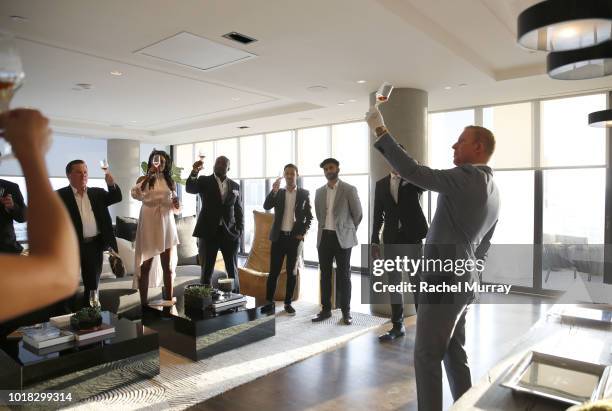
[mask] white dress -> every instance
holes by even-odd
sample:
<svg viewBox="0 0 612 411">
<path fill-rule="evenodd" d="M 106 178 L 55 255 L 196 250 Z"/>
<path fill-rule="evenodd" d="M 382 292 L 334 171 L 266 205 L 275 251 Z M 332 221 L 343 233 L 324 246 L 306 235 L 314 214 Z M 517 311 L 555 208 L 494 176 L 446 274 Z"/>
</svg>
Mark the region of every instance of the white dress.
<svg viewBox="0 0 612 411">
<path fill-rule="evenodd" d="M 175 209 L 172 203 L 172 192 L 162 175 L 158 175 L 151 190 L 147 183 L 143 191 L 140 183 L 132 188 L 131 193 L 133 198 L 142 202 L 135 241 L 135 272 L 133 282 L 133 288 L 137 289 L 140 275 L 140 265 L 147 260 L 153 258 L 149 275 L 149 287 L 160 287 L 163 283 L 163 272 L 159 256 L 167 249 L 171 249 L 170 267 L 172 272 L 172 276 L 174 280 L 177 261 L 176 247 L 179 243 L 174 214 L 181 211 Z"/>
</svg>

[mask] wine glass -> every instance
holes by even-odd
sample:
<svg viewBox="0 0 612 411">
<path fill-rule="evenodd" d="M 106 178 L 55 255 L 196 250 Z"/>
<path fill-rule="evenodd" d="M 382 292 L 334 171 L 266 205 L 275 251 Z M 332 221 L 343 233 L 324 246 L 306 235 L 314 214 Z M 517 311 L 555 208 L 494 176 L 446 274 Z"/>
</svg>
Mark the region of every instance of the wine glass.
<svg viewBox="0 0 612 411">
<path fill-rule="evenodd" d="M 153 157 L 152 161 L 152 165 L 156 168 L 156 173 L 157 171 L 158 173 L 161 162 L 161 155 L 157 154 L 156 153 Z"/>
<path fill-rule="evenodd" d="M 109 164 L 107 160 L 108 159 L 102 159 L 104 160 L 100 160 L 99 165 L 100 163 L 100 167 L 103 171 L 105 175 L 106 174 L 108 173 Z"/>
<path fill-rule="evenodd" d="M 100 308 L 99 295 L 97 288 L 96 290 L 90 290 L 89 293 L 89 303 L 92 308 Z"/>
<path fill-rule="evenodd" d="M 12 35 L 5 33 L 0 33 L 0 113 L 8 111 L 10 103 L 15 92 L 22 84 L 25 76 L 22 66 L 21 60 L 17 50 L 14 38 Z M 12 151 L 9 143 L 0 138 L 0 161 L 13 158 Z"/>
<path fill-rule="evenodd" d="M 205 156 L 205 152 L 203 148 L 200 148 L 198 151 L 198 156 L 200 161 L 204 161 Z"/>
<path fill-rule="evenodd" d="M 393 85 L 387 82 L 384 82 L 379 88 L 376 93 L 376 105 L 378 105 L 387 101 L 393 89 Z"/>
</svg>

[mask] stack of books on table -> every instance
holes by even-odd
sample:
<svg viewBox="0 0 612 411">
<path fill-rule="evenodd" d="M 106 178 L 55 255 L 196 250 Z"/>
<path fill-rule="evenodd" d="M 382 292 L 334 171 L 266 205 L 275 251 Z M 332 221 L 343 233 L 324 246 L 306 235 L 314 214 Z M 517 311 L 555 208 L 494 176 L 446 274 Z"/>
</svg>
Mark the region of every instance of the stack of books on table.
<svg viewBox="0 0 612 411">
<path fill-rule="evenodd" d="M 70 326 L 70 320 L 71 314 L 63 316 L 51 318 L 49 322 L 20 328 L 24 344 L 32 351 L 36 353 L 43 354 L 68 348 L 74 345 L 75 340 L 78 346 L 110 337 L 115 334 L 115 327 L 104 323 L 99 326 L 90 329 L 80 330 L 73 330 Z"/>
<path fill-rule="evenodd" d="M 74 341 L 75 337 L 74 333 L 66 329 L 61 329 L 51 325 L 48 322 L 38 327 L 29 327 L 22 329 L 24 343 L 33 348 L 40 349 L 62 344 L 69 342 Z"/>
<path fill-rule="evenodd" d="M 224 293 L 219 296 L 218 299 L 214 300 L 212 306 L 214 311 L 218 313 L 232 308 L 242 307 L 242 306 L 246 305 L 247 301 L 246 297 L 242 294 L 230 293 Z"/>
</svg>

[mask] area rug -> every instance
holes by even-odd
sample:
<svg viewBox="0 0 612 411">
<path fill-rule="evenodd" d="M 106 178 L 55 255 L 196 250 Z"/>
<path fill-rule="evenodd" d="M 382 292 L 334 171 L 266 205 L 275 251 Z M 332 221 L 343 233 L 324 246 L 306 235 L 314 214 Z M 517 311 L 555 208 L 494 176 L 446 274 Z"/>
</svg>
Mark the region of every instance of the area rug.
<svg viewBox="0 0 612 411">
<path fill-rule="evenodd" d="M 91 410 L 108 409 L 135 410 L 139 409 L 154 410 L 181 410 L 286 366 L 314 355 L 334 348 L 360 335 L 385 323 L 387 319 L 354 312 L 352 326 L 341 325 L 341 311 L 335 310 L 331 319 L 315 324 L 310 320 L 319 310 L 319 305 L 297 301 L 294 305 L 298 315 L 291 317 L 281 311 L 276 318 L 276 336 L 196 362 L 191 361 L 164 349 L 160 349 L 160 374 L 153 379 L 134 384 L 96 396 L 67 408 L 73 410 Z M 283 308 L 279 305 L 276 312 Z"/>
</svg>

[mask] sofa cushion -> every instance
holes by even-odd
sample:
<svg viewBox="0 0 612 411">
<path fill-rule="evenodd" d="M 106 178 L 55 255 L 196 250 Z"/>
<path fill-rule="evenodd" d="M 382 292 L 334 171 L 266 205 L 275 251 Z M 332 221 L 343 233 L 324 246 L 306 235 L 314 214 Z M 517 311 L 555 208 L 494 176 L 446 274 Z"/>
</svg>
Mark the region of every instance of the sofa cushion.
<svg viewBox="0 0 612 411">
<path fill-rule="evenodd" d="M 177 231 L 180 244 L 177 246 L 178 264 L 179 266 L 186 265 L 197 265 L 198 246 L 195 237 L 192 237 L 196 222 L 196 216 L 188 216 L 176 220 Z"/>
<path fill-rule="evenodd" d="M 136 233 L 138 224 L 138 219 L 129 217 L 123 217 L 117 216 L 116 219 L 115 232 L 115 236 L 126 240 L 130 242 L 134 242 L 136 237 Z"/>
<path fill-rule="evenodd" d="M 132 242 L 129 241 L 122 238 L 117 238 L 118 252 L 124 266 L 126 275 L 134 275 L 135 266 L 135 250 Z"/>
</svg>

